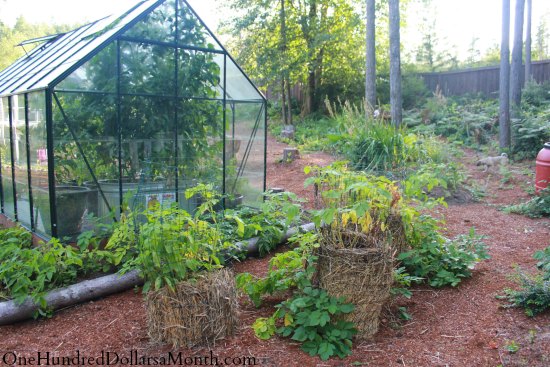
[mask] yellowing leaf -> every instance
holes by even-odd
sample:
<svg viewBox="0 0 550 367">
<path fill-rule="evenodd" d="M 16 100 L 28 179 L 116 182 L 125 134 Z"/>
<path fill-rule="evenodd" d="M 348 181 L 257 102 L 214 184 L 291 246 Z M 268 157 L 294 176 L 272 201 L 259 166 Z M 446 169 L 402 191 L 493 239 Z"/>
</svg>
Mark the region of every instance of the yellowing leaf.
<svg viewBox="0 0 550 367">
<path fill-rule="evenodd" d="M 292 325 L 294 320 L 293 319 L 291 315 L 292 314 L 286 313 L 284 319 L 284 326 L 288 326 Z"/>
<path fill-rule="evenodd" d="M 347 213 L 343 213 L 342 216 L 342 224 L 345 228 L 346 227 L 350 217 L 351 216 Z"/>
<path fill-rule="evenodd" d="M 363 232 L 368 233 L 371 227 L 372 221 L 373 221 L 371 216 L 369 212 L 368 212 L 361 218 L 360 218 L 358 222 L 361 226 Z"/>
</svg>

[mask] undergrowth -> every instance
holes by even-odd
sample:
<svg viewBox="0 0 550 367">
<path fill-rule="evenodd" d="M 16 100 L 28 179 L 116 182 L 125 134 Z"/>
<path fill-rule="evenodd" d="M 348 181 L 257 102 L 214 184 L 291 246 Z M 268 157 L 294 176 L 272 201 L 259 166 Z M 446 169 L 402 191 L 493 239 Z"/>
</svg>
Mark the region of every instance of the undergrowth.
<svg viewBox="0 0 550 367">
<path fill-rule="evenodd" d="M 527 315 L 532 317 L 538 314 L 546 311 L 550 309 L 550 246 L 543 250 L 535 252 L 534 257 L 537 261 L 537 271 L 533 274 L 526 273 L 522 268 L 517 268 L 515 273 L 512 278 L 519 285 L 520 289 L 505 289 L 504 295 L 499 297 L 510 302 L 504 307 L 519 307 L 524 308 Z"/>
<path fill-rule="evenodd" d="M 532 198 L 526 202 L 514 205 L 508 206 L 503 209 L 505 213 L 514 213 L 518 214 L 525 215 L 532 218 L 549 217 L 550 215 L 550 188 L 546 188 L 537 195 Z"/>
<path fill-rule="evenodd" d="M 35 316 L 49 314 L 45 296 L 49 290 L 75 283 L 78 278 L 101 272 L 111 270 L 107 253 L 98 249 L 99 242 L 94 238 L 90 237 L 88 232 L 83 233 L 79 239 L 79 247 L 67 246 L 55 238 L 36 247 L 32 246 L 32 237 L 29 231 L 19 227 L 0 230 L 0 289 L 3 288 L 4 297 L 13 299 L 17 304 L 22 304 L 29 296 L 40 308 Z"/>
<path fill-rule="evenodd" d="M 236 278 L 237 286 L 247 294 L 258 308 L 262 305 L 262 297 L 285 291 L 292 291 L 291 296 L 276 306 L 276 311 L 269 317 L 258 318 L 252 326 L 257 337 L 264 340 L 269 339 L 276 334 L 286 337 L 301 343 L 301 349 L 312 356 L 318 355 L 322 360 L 326 360 L 333 356 L 343 358 L 351 354 L 352 338 L 357 332 L 353 324 L 340 320 L 339 316 L 353 311 L 354 305 L 345 302 L 342 298 L 331 297 L 325 290 L 314 287 L 312 282 L 317 258 L 313 253 L 314 249 L 318 247 L 317 234 L 311 233 L 297 234 L 289 241 L 296 246 L 293 250 L 275 255 L 270 261 L 267 277 L 259 278 L 247 273 L 238 274 Z"/>
</svg>

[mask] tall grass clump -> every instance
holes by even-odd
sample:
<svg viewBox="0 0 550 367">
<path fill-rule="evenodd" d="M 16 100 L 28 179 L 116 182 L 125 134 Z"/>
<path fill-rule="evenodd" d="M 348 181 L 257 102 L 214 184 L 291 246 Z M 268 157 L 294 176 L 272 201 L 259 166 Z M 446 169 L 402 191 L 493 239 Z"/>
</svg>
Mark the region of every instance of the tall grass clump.
<svg viewBox="0 0 550 367">
<path fill-rule="evenodd" d="M 419 135 L 408 131 L 405 127 L 396 128 L 384 119 L 386 113 L 380 113 L 378 118 L 372 117 L 372 112 L 366 104 L 358 106 L 345 102 L 332 103 L 326 99 L 325 104 L 330 117 L 340 134 L 336 136 L 329 136 L 333 144 L 337 144 L 341 153 L 349 160 L 353 169 L 382 173 L 405 171 L 421 164 L 431 162 L 439 163 L 447 160 L 447 155 L 439 141 L 432 137 Z"/>
</svg>

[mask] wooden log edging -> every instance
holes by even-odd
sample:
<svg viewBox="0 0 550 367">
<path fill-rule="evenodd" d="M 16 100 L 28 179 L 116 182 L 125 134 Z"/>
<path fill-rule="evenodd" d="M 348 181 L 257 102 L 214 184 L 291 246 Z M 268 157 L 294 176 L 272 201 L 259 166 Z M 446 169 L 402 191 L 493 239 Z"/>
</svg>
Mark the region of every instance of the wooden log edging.
<svg viewBox="0 0 550 367">
<path fill-rule="evenodd" d="M 143 281 L 138 270 L 134 270 L 122 275 L 117 273 L 83 281 L 69 286 L 50 291 L 45 297 L 48 307 L 53 310 L 56 310 L 128 290 L 143 284 Z M 18 304 L 13 300 L 0 302 L 0 326 L 7 325 L 32 318 L 40 307 L 29 297 L 22 304 Z M 258 236 L 247 240 L 236 243 L 236 246 L 248 255 L 254 254 L 258 252 Z M 284 243 L 291 237 L 301 231 L 309 232 L 315 229 L 313 222 L 307 224 L 289 229 L 282 238 L 280 243 Z"/>
<path fill-rule="evenodd" d="M 127 290 L 139 285 L 143 284 L 143 280 L 136 269 L 124 274 L 112 274 L 89 280 L 84 281 L 62 288 L 50 291 L 45 297 L 48 307 L 55 310 L 109 295 Z M 31 318 L 40 307 L 29 297 L 22 304 L 18 304 L 13 300 L 0 303 L 0 325 L 6 325 Z"/>
</svg>

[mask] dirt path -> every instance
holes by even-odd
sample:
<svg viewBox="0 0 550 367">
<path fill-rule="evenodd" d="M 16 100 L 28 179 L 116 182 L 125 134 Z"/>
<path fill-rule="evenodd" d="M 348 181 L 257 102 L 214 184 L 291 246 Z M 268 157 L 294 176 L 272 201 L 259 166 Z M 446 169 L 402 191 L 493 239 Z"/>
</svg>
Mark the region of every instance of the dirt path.
<svg viewBox="0 0 550 367">
<path fill-rule="evenodd" d="M 479 234 L 486 235 L 491 259 L 479 264 L 472 277 L 456 288 L 433 289 L 426 287 L 415 288 L 412 300 L 399 301 L 395 306 L 406 306 L 413 319 L 400 325 L 392 316 L 385 316 L 380 331 L 372 342 L 355 345 L 353 355 L 344 360 L 335 359 L 325 363 L 300 351 L 299 345 L 288 340 L 275 337 L 268 341 L 258 341 L 249 327 L 256 318 L 270 314 L 270 309 L 256 310 L 243 296 L 240 330 L 236 336 L 223 341 L 211 350 L 219 359 L 254 356 L 259 366 L 470 366 L 550 366 L 550 313 L 533 318 L 526 317 L 521 310 L 500 308 L 500 301 L 494 297 L 504 288 L 514 284 L 507 278 L 513 271 L 513 263 L 532 268 L 535 262 L 531 254 L 550 245 L 550 219 L 535 220 L 516 215 L 509 215 L 499 211 L 499 204 L 522 201 L 528 196 L 517 186 L 527 185 L 529 178 L 522 174 L 525 169 L 520 166 L 512 166 L 510 180 L 506 183 L 497 172 L 482 172 L 473 165 L 477 157 L 470 151 L 462 160 L 479 186 L 488 194 L 482 202 L 450 206 L 439 211 L 446 220 L 448 235 L 466 233 L 473 225 Z M 52 318 L 25 322 L 0 328 L 0 366 L 3 353 L 15 351 L 20 355 L 34 355 L 38 352 L 61 356 L 75 356 L 77 349 L 81 355 L 98 356 L 107 351 L 130 357 L 132 349 L 146 356 L 160 356 L 169 351 L 171 347 L 151 345 L 147 336 L 144 306 L 141 293 L 129 291 L 57 312 Z M 282 187 L 310 199 L 312 190 L 303 188 L 303 166 L 314 164 L 328 164 L 333 158 L 323 153 L 303 155 L 302 159 L 290 164 L 278 163 L 284 145 L 270 140 L 268 160 L 268 187 Z M 265 272 L 267 259 L 251 259 L 236 266 L 235 271 Z M 184 356 L 210 355 L 208 350 L 182 350 Z M 515 355 L 508 352 L 505 346 L 513 342 L 520 347 Z"/>
</svg>

